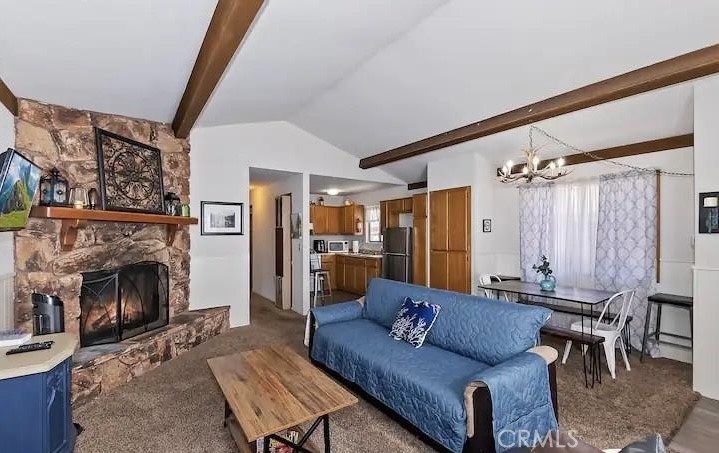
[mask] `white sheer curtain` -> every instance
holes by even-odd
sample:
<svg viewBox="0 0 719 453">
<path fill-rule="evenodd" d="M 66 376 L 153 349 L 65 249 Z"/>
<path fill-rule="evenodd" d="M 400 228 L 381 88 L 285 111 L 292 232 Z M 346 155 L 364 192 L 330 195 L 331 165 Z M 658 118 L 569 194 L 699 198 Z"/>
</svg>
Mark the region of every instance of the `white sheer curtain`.
<svg viewBox="0 0 719 453">
<path fill-rule="evenodd" d="M 538 280 L 536 272 L 530 268 L 537 263 L 542 255 L 547 255 L 559 285 L 564 286 L 594 288 L 599 202 L 599 183 L 596 179 L 569 183 L 528 186 L 520 188 L 520 250 L 523 279 L 527 281 Z"/>
<path fill-rule="evenodd" d="M 599 182 L 594 180 L 553 185 L 553 223 L 551 249 L 548 254 L 556 278 L 560 285 L 565 286 L 588 288 L 594 288 L 599 204 Z"/>
</svg>

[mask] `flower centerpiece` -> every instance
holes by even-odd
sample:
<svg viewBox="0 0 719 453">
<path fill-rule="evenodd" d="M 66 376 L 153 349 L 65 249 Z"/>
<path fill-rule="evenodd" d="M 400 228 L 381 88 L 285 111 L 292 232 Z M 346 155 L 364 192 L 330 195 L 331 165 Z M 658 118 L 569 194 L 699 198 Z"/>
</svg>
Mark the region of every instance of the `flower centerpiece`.
<svg viewBox="0 0 719 453">
<path fill-rule="evenodd" d="M 532 266 L 532 269 L 536 271 L 538 274 L 542 274 L 543 278 L 540 282 L 540 286 L 542 291 L 554 291 L 556 284 L 556 279 L 553 274 L 550 264 L 546 256 L 542 255 L 540 264 L 536 264 Z"/>
</svg>

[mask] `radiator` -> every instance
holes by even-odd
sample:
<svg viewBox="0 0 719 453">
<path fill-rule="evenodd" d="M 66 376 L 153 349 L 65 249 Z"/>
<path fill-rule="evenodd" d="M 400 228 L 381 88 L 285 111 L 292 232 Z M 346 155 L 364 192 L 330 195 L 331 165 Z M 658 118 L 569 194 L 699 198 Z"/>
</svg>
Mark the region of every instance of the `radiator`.
<svg viewBox="0 0 719 453">
<path fill-rule="evenodd" d="M 0 330 L 10 329 L 14 328 L 14 285 L 13 281 L 14 275 L 13 273 L 0 275 Z"/>
</svg>

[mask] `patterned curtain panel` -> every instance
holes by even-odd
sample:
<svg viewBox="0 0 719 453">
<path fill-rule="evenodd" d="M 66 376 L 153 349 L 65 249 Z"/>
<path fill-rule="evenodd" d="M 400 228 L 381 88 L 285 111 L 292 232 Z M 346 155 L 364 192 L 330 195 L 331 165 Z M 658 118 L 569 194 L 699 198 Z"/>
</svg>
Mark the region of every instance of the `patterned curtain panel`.
<svg viewBox="0 0 719 453">
<path fill-rule="evenodd" d="M 519 189 L 520 211 L 520 261 L 522 276 L 522 280 L 532 282 L 537 280 L 537 274 L 531 267 L 538 262 L 541 255 L 549 253 L 551 243 L 553 227 L 553 193 L 551 184 L 525 186 Z"/>
<path fill-rule="evenodd" d="M 641 340 L 646 312 L 647 296 L 654 291 L 656 278 L 657 198 L 657 177 L 655 173 L 632 171 L 631 172 L 601 176 L 599 188 L 599 216 L 595 272 L 597 288 L 616 292 L 628 289 L 637 289 L 631 312 L 633 319 L 631 323 L 632 343 L 637 348 L 641 347 Z M 615 306 L 612 311 L 618 311 L 620 306 Z"/>
</svg>

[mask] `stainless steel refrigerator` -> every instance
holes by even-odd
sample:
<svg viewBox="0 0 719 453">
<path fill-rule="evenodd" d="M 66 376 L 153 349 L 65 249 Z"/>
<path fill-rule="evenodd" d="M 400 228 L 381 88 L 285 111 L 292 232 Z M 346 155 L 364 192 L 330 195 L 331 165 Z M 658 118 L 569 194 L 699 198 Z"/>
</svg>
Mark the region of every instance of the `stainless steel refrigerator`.
<svg viewBox="0 0 719 453">
<path fill-rule="evenodd" d="M 387 279 L 411 283 L 412 279 L 412 227 L 402 227 L 400 228 L 389 228 L 385 230 L 383 242 L 383 252 L 382 277 Z"/>
</svg>

